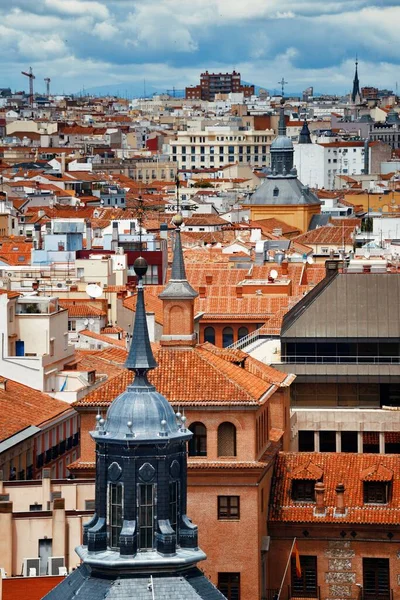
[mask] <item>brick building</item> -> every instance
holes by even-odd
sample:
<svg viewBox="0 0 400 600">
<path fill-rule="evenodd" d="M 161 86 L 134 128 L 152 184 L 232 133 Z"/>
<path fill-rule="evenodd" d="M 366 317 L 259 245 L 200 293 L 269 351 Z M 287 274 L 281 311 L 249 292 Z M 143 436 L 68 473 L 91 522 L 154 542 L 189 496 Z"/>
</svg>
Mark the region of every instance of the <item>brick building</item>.
<svg viewBox="0 0 400 600">
<path fill-rule="evenodd" d="M 253 96 L 255 91 L 253 85 L 243 85 L 241 81 L 241 74 L 235 71 L 231 73 L 210 73 L 207 71 L 200 75 L 200 83 L 193 87 L 187 87 L 185 90 L 185 99 L 198 99 L 208 101 L 214 101 L 216 94 L 243 93 L 245 97 Z"/>
<path fill-rule="evenodd" d="M 293 563 L 285 580 L 281 600 L 302 598 L 326 600 L 347 598 L 355 600 L 398 600 L 400 596 L 400 566 L 398 550 L 400 535 L 399 518 L 400 504 L 399 485 L 399 456 L 383 456 L 368 454 L 309 453 L 305 454 L 281 453 L 276 462 L 269 514 L 269 532 L 271 537 L 270 560 L 270 583 L 272 587 L 279 588 L 290 551 L 293 538 L 297 538 L 302 574 L 298 578 Z"/>
<path fill-rule="evenodd" d="M 188 476 L 188 505 L 199 526 L 199 543 L 209 557 L 203 567 L 206 574 L 231 599 L 251 600 L 265 596 L 267 588 L 267 539 L 266 516 L 274 459 L 279 449 L 289 449 L 289 390 L 293 377 L 288 374 L 282 374 L 242 352 L 219 349 L 210 344 L 197 344 L 194 332 L 194 304 L 197 294 L 186 279 L 178 228 L 171 277 L 161 296 L 164 310 L 163 333 L 159 345 L 154 346 L 154 355 L 159 367 L 149 374 L 149 379 L 174 407 L 185 414 L 188 426 L 194 435 L 189 445 Z M 94 474 L 94 444 L 87 432 L 92 430 L 98 410 L 103 414 L 116 394 L 123 391 L 132 377 L 128 370 L 122 368 L 119 375 L 74 405 L 81 416 L 82 458 L 69 468 L 78 478 Z M 114 363 L 118 360 L 114 353 Z"/>
</svg>

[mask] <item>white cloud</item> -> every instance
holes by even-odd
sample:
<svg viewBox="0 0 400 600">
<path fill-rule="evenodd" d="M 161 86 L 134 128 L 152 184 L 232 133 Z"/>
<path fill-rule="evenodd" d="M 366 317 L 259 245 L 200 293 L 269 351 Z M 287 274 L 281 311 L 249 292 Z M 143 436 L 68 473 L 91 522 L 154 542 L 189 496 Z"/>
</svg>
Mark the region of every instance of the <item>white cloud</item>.
<svg viewBox="0 0 400 600">
<path fill-rule="evenodd" d="M 78 0 L 44 0 L 46 6 L 53 10 L 66 15 L 90 15 L 97 18 L 106 19 L 109 17 L 109 11 L 105 4 L 96 1 Z"/>
<path fill-rule="evenodd" d="M 93 29 L 93 34 L 103 40 L 112 40 L 117 35 L 119 31 L 117 27 L 110 22 L 105 21 L 96 23 Z"/>
</svg>

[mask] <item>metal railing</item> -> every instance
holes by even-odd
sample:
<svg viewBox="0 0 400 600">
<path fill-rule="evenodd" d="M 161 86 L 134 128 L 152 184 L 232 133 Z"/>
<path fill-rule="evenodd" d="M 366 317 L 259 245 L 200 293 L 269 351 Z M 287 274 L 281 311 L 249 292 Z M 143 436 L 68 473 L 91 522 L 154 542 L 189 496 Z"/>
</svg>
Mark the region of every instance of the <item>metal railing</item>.
<svg viewBox="0 0 400 600">
<path fill-rule="evenodd" d="M 400 364 L 400 356 L 339 356 L 341 355 L 333 356 L 309 355 L 281 355 L 280 363 L 293 364 L 372 364 Z"/>
<path fill-rule="evenodd" d="M 241 349 L 251 343 L 259 339 L 261 330 L 264 325 L 259 328 L 245 336 L 241 338 L 227 347 L 226 349 Z"/>
<path fill-rule="evenodd" d="M 290 584 L 288 587 L 288 600 L 305 598 L 309 599 L 312 598 L 316 598 L 314 599 L 319 600 L 321 599 L 320 586 L 317 587 L 316 590 L 312 591 L 303 591 L 299 592 L 292 590 Z"/>
</svg>

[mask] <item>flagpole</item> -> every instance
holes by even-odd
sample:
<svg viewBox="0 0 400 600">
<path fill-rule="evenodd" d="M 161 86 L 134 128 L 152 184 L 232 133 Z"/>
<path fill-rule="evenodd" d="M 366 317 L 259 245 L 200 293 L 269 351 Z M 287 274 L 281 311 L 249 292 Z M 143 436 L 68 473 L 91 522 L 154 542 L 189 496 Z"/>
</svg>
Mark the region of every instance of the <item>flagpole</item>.
<svg viewBox="0 0 400 600">
<path fill-rule="evenodd" d="M 282 590 L 287 573 L 291 559 L 295 543 L 296 543 L 296 536 L 293 540 L 293 541 L 286 566 L 284 573 L 279 591 L 276 600 L 280 600 L 280 598 Z"/>
</svg>

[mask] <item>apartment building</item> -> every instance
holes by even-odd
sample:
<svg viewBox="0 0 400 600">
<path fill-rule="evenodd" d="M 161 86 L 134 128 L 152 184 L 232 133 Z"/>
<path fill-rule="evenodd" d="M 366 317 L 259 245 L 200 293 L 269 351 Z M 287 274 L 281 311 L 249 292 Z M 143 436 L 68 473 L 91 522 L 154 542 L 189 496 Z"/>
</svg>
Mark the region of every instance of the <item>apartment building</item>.
<svg viewBox="0 0 400 600">
<path fill-rule="evenodd" d="M 294 162 L 300 179 L 304 185 L 314 188 L 334 189 L 336 184 L 335 179 L 337 175 L 346 175 L 350 176 L 364 173 L 365 165 L 365 150 L 363 141 L 338 141 L 338 142 L 311 144 L 298 144 L 294 146 Z M 370 147 L 369 152 L 373 150 Z"/>
<path fill-rule="evenodd" d="M 197 169 L 217 167 L 233 163 L 246 164 L 256 167 L 267 167 L 270 163 L 269 149 L 275 134 L 272 129 L 264 130 L 258 130 L 227 126 L 209 126 L 203 130 L 191 131 L 178 131 L 175 140 L 171 140 L 167 150 L 171 160 L 177 163 L 179 169 Z"/>
<path fill-rule="evenodd" d="M 241 81 L 241 75 L 234 70 L 232 73 L 209 73 L 208 71 L 201 73 L 199 85 L 185 88 L 185 98 L 190 99 L 196 99 L 208 101 L 214 101 L 216 94 L 243 93 L 246 98 L 254 95 L 255 90 L 254 85 L 244 85 Z"/>
</svg>

